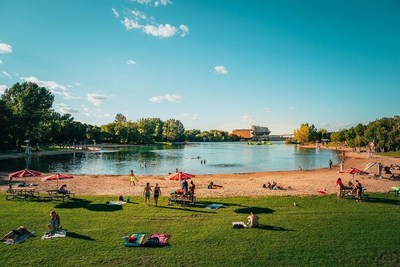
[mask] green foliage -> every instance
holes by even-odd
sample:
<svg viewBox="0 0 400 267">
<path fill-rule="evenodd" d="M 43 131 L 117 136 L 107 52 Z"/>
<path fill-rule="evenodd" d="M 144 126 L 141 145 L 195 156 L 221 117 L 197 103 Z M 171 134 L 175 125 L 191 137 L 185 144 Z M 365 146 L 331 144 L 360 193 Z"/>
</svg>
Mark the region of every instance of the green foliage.
<svg viewBox="0 0 400 267">
<path fill-rule="evenodd" d="M 22 84 L 16 83 L 10 88 L 5 90 L 4 94 L 2 96 L 7 110 L 9 110 L 12 119 L 9 121 L 11 130 L 15 140 L 18 145 L 22 143 L 25 139 L 36 141 L 35 139 L 38 135 L 41 123 L 49 114 L 55 97 L 50 92 L 50 91 L 43 87 L 40 87 L 36 84 L 26 82 Z"/>
<path fill-rule="evenodd" d="M 366 125 L 359 124 L 355 127 L 350 127 L 352 128 L 342 130 L 331 135 L 333 141 L 346 142 L 349 146 L 354 147 L 358 146 L 359 147 L 367 145 L 370 142 L 374 142 L 377 147 L 379 151 L 396 151 L 400 150 L 400 116 L 395 116 L 392 118 L 384 118 L 373 121 Z M 338 139 L 337 136 L 341 136 Z"/>
<path fill-rule="evenodd" d="M 358 203 L 353 200 L 337 199 L 334 195 L 319 197 L 249 197 L 201 199 L 199 204 L 193 207 L 168 206 L 166 197 L 161 198 L 159 207 L 144 205 L 142 197 L 131 197 L 133 203 L 120 206 L 109 206 L 104 203 L 116 198 L 108 196 L 81 196 L 73 201 L 65 202 L 5 201 L 4 193 L 0 193 L 0 216 L 2 220 L 0 227 L 0 233 L 4 234 L 22 225 L 36 232 L 36 236 L 18 245 L 0 246 L 0 262 L 5 266 L 51 266 L 55 264 L 61 266 L 255 266 L 399 266 L 398 241 L 400 210 L 397 197 L 386 194 L 376 194 L 370 195 L 369 201 Z M 124 248 L 122 237 L 136 232 L 159 233 L 171 233 L 170 245 L 163 248 Z M 54 209 L 60 214 L 63 227 L 67 230 L 67 237 L 47 240 L 39 239 L 47 229 L 49 212 Z M 251 210 L 260 217 L 260 228 L 246 229 L 233 229 L 231 222 L 245 220 Z M 217 210 L 210 210 L 203 208 L 209 203 L 220 203 L 225 206 Z"/>
</svg>

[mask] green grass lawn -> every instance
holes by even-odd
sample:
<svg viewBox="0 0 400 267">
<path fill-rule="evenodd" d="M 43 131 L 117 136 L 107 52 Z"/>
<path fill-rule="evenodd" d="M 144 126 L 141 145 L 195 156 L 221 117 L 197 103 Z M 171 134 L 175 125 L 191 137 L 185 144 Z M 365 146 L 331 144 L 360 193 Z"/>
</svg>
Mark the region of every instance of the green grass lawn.
<svg viewBox="0 0 400 267">
<path fill-rule="evenodd" d="M 37 232 L 35 236 L 21 244 L 0 246 L 0 266 L 165 266 L 400 266 L 399 238 L 400 228 L 400 200 L 389 194 L 371 194 L 368 201 L 358 203 L 354 200 L 338 199 L 334 196 L 312 197 L 278 197 L 202 199 L 200 203 L 193 207 L 167 206 L 167 198 L 161 198 L 161 207 L 145 206 L 142 198 L 134 197 L 131 203 L 120 206 L 109 206 L 104 203 L 111 197 L 81 196 L 66 203 L 14 200 L 5 200 L 5 195 L 0 193 L 0 236 L 21 225 Z M 171 233 L 170 245 L 162 248 L 124 248 L 122 237 L 135 232 L 162 233 Z M 49 213 L 53 208 L 61 215 L 61 223 L 68 233 L 66 238 L 43 240 L 39 239 L 46 230 L 49 219 Z M 260 216 L 261 227 L 257 229 L 233 229 L 231 222 L 236 221 L 244 221 L 251 210 Z M 208 210 L 203 206 L 211 203 L 223 203 L 224 207 L 217 210 Z"/>
</svg>

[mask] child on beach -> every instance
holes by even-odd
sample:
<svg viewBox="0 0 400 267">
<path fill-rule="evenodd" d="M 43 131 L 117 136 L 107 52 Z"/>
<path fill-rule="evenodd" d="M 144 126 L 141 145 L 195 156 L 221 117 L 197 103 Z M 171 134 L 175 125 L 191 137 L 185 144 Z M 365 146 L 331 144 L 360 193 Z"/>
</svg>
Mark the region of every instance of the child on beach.
<svg viewBox="0 0 400 267">
<path fill-rule="evenodd" d="M 131 171 L 130 169 L 130 184 L 133 185 L 131 184 L 135 185 L 135 176 L 132 169 Z"/>
</svg>

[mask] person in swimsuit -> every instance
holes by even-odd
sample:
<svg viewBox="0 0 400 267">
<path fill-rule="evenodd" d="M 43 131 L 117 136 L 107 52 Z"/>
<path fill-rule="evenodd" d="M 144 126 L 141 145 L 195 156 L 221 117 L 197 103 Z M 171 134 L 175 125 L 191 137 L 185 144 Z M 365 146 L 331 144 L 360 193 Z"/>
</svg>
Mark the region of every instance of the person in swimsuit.
<svg viewBox="0 0 400 267">
<path fill-rule="evenodd" d="M 154 198 L 155 206 L 159 205 L 158 204 L 158 199 L 161 194 L 161 191 L 159 185 L 158 187 L 158 183 L 157 182 L 154 188 Z"/>
<path fill-rule="evenodd" d="M 135 176 L 133 172 L 133 170 L 131 170 L 130 173 L 130 184 L 136 185 L 135 184 Z"/>
<path fill-rule="evenodd" d="M 145 204 L 150 205 L 150 194 L 151 194 L 150 192 L 152 191 L 151 187 L 149 183 L 147 183 L 145 188 L 144 189 L 145 200 Z"/>
</svg>

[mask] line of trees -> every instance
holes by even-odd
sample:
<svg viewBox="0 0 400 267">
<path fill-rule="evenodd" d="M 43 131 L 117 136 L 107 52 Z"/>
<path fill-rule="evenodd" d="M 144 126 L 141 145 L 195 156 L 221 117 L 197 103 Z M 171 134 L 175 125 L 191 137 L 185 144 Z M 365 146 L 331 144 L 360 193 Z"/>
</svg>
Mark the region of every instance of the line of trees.
<svg viewBox="0 0 400 267">
<path fill-rule="evenodd" d="M 382 152 L 389 151 L 400 151 L 400 116 L 397 115 L 392 118 L 381 118 L 367 124 L 368 125 L 359 124 L 348 129 L 343 129 L 339 131 L 330 133 L 323 129 L 318 130 L 314 125 L 310 125 L 307 123 L 303 123 L 299 128 L 294 131 L 294 136 L 295 140 L 301 143 L 305 143 L 319 141 L 323 139 L 329 139 L 333 142 L 341 143 L 349 146 L 353 148 L 366 146 L 371 142 L 373 142 L 377 149 Z"/>
<path fill-rule="evenodd" d="M 34 83 L 26 82 L 21 84 L 17 83 L 5 90 L 0 99 L 0 150 L 19 149 L 26 143 L 46 145 L 55 144 L 86 144 L 95 141 L 122 144 L 146 144 L 158 142 L 173 142 L 234 141 L 238 141 L 240 138 L 225 131 L 215 130 L 208 131 L 192 130 L 186 130 L 181 121 L 174 119 L 163 121 L 158 118 L 142 118 L 134 122 L 130 121 L 122 114 L 117 114 L 113 122 L 100 126 L 87 124 L 75 121 L 71 114 L 60 114 L 53 109 L 54 97 L 49 90 Z"/>
</svg>

